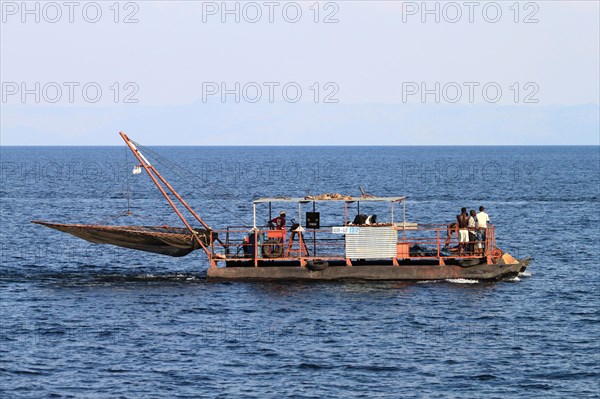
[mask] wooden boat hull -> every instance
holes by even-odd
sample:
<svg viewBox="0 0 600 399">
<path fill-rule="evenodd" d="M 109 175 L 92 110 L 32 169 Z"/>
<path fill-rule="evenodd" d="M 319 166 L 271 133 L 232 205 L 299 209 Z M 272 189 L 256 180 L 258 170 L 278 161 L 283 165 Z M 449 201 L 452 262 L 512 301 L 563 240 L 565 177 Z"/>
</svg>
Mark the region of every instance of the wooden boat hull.
<svg viewBox="0 0 600 399">
<path fill-rule="evenodd" d="M 293 266 L 262 266 L 258 267 L 244 266 L 210 267 L 207 272 L 207 277 L 211 280 L 351 280 L 406 280 L 411 281 L 457 279 L 496 280 L 517 275 L 525 270 L 529 259 L 523 259 L 515 264 L 484 264 L 467 267 L 456 265 L 401 265 L 397 266 L 389 265 L 358 265 L 350 267 L 342 265 L 329 267 L 324 270 L 312 271 L 305 267 Z"/>
</svg>

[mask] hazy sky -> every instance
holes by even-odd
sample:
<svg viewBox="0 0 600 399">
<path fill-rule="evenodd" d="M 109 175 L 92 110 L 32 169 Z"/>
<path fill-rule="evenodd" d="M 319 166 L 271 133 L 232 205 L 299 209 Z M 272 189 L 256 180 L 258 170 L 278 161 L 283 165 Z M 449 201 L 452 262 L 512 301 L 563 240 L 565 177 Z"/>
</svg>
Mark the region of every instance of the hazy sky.
<svg viewBox="0 0 600 399">
<path fill-rule="evenodd" d="M 189 144 L 231 144 L 231 137 L 220 142 L 221 133 L 235 124 L 240 138 L 252 132 L 252 144 L 302 144 L 296 141 L 276 141 L 249 125 L 277 119 L 277 124 L 284 127 L 288 112 L 280 113 L 281 106 L 302 107 L 310 104 L 329 115 L 328 125 L 347 116 L 347 107 L 359 105 L 379 105 L 404 110 L 417 105 L 423 122 L 436 116 L 441 108 L 495 112 L 508 106 L 540 113 L 542 107 L 573 107 L 594 104 L 571 122 L 576 127 L 583 117 L 588 124 L 581 145 L 598 141 L 588 122 L 597 120 L 599 97 L 599 1 L 474 2 L 405 2 L 397 1 L 275 2 L 163 2 L 157 1 L 115 2 L 19 2 L 2 1 L 0 78 L 2 82 L 2 144 L 116 144 L 115 132 L 122 129 L 129 113 L 145 113 L 141 121 L 125 126 L 135 131 L 140 142 L 146 134 L 160 138 L 152 127 L 167 125 L 160 109 L 182 107 L 177 114 L 190 129 L 204 129 L 190 113 L 199 112 L 209 118 L 215 108 L 223 121 Z M 240 105 L 254 106 L 251 119 L 232 111 L 230 119 L 222 116 Z M 545 144 L 539 137 L 545 129 L 542 121 L 528 143 Z M 365 130 L 349 131 L 349 143 L 360 143 Z M 152 138 L 152 144 L 184 143 L 172 132 L 161 143 Z M 103 115 L 103 131 L 91 130 L 85 123 L 95 123 Z M 422 143 L 429 143 L 445 132 L 430 132 Z M 471 118 L 485 118 L 485 114 L 469 112 Z M 325 129 L 322 144 L 330 144 Z M 484 135 L 484 144 L 495 140 Z M 455 122 L 466 126 L 469 120 Z M 306 119 L 316 115 L 307 111 Z"/>
</svg>

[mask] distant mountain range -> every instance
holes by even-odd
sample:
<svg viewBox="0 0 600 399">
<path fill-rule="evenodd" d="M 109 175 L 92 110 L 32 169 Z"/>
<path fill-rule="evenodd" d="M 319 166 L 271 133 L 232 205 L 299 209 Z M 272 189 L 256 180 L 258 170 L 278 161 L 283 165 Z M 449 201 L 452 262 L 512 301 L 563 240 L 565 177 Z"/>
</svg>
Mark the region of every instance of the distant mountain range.
<svg viewBox="0 0 600 399">
<path fill-rule="evenodd" d="M 235 104 L 214 104 L 197 103 L 183 106 L 146 106 L 138 104 L 123 104 L 112 107 L 85 107 L 14 105 L 1 106 L 1 145 L 120 145 L 118 130 L 125 131 L 138 141 L 148 145 L 596 145 L 600 144 L 599 106 L 595 104 L 571 106 L 501 105 L 359 104 Z"/>
</svg>

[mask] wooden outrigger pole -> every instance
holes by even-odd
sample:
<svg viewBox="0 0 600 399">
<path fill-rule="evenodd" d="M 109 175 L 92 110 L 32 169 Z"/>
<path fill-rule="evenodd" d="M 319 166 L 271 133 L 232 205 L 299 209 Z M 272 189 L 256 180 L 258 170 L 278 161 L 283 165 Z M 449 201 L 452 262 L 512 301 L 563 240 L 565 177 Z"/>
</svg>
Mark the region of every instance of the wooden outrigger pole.
<svg viewBox="0 0 600 399">
<path fill-rule="evenodd" d="M 138 160 L 147 173 L 178 216 L 204 251 L 210 258 L 210 252 L 206 245 L 200 239 L 198 235 L 188 222 L 184 215 L 179 210 L 177 206 L 160 183 L 161 181 L 166 187 L 181 203 L 207 231 L 213 231 L 162 176 L 150 162 L 145 157 L 139 150 L 135 144 L 131 141 L 125 133 L 119 132 L 120 135 Z"/>
</svg>

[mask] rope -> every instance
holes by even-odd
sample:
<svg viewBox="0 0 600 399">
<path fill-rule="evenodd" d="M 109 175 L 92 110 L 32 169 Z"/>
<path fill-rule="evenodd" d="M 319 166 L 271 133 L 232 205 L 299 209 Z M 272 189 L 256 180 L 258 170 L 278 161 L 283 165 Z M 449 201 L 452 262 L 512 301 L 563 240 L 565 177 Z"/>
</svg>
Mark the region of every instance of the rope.
<svg viewBox="0 0 600 399">
<path fill-rule="evenodd" d="M 125 197 L 127 205 L 127 210 L 114 214 L 107 215 L 98 221 L 99 224 L 106 224 L 113 223 L 117 220 L 125 217 L 128 218 L 134 218 L 144 220 L 148 225 L 166 226 L 167 224 L 164 220 L 154 217 L 150 217 L 139 214 L 133 212 L 131 208 L 132 193 L 129 174 L 131 173 L 129 162 L 129 148 L 125 148 L 125 160 L 124 169 L 126 178 L 124 183 L 125 185 L 123 193 Z"/>
<path fill-rule="evenodd" d="M 124 217 L 128 218 L 132 218 L 144 220 L 148 222 L 147 224 L 152 225 L 163 226 L 167 224 L 159 219 L 149 217 L 132 213 L 134 212 L 125 211 L 117 214 L 110 215 L 105 218 L 98 221 L 98 224 L 106 224 L 113 223 L 117 220 Z"/>
<path fill-rule="evenodd" d="M 136 142 L 132 141 L 138 149 L 143 150 L 144 154 L 149 156 L 155 160 L 167 169 L 185 182 L 203 193 L 211 203 L 216 205 L 226 212 L 232 215 L 237 219 L 242 222 L 243 225 L 249 226 L 252 225 L 232 211 L 215 200 L 208 198 L 204 190 L 205 188 L 196 184 L 188 179 L 189 175 L 202 181 L 202 177 L 154 151 Z M 217 183 L 214 184 L 211 184 L 211 188 L 216 187 L 223 191 L 227 195 L 234 197 L 237 197 Z"/>
<path fill-rule="evenodd" d="M 130 215 L 131 213 L 130 203 L 131 195 L 129 179 L 129 174 L 127 169 L 128 167 L 128 158 L 129 148 L 125 148 L 125 169 L 126 181 L 127 211 L 127 215 Z"/>
</svg>

